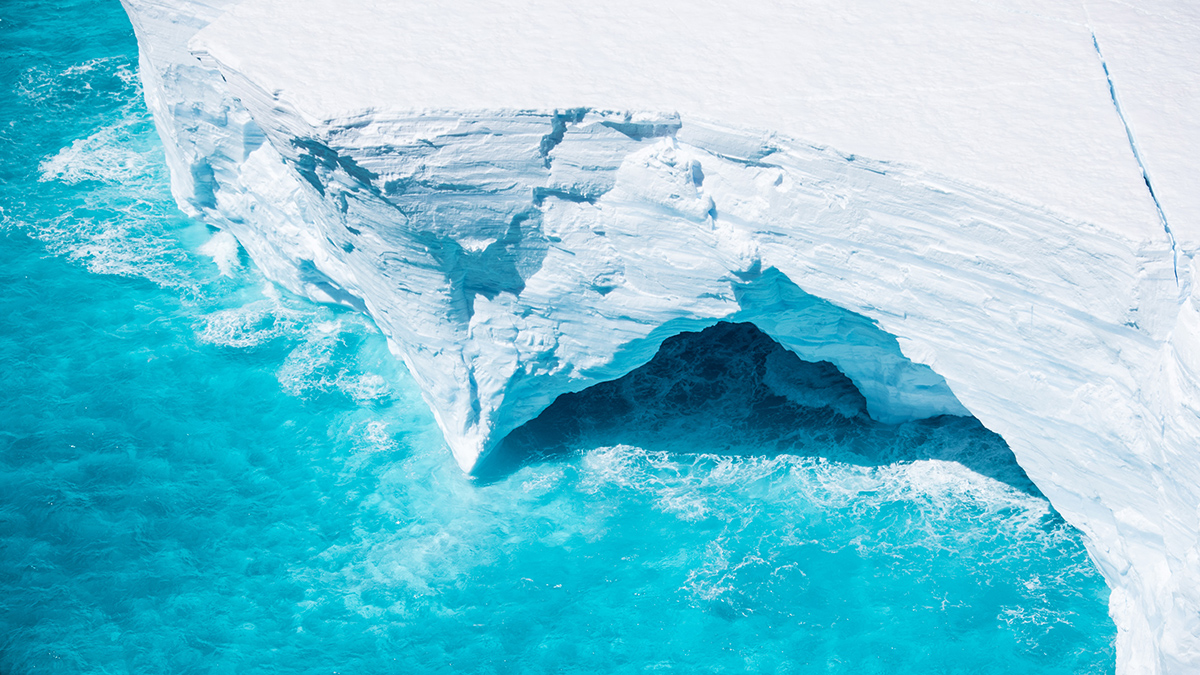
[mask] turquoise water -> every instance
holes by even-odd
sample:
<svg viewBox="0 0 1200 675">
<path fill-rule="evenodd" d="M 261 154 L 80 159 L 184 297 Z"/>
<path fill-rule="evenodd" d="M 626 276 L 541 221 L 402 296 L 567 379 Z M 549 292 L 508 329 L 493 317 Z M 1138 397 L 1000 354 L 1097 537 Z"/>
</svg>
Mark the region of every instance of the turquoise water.
<svg viewBox="0 0 1200 675">
<path fill-rule="evenodd" d="M 1025 480 L 1001 442 L 970 420 L 937 420 L 894 428 L 871 424 L 856 413 L 856 393 L 834 382 L 832 408 L 799 409 L 762 393 L 762 363 L 780 356 L 753 334 L 725 353 L 719 341 L 680 339 L 644 372 L 555 406 L 487 479 L 467 479 L 454 464 L 413 384 L 370 322 L 342 309 L 319 306 L 277 290 L 244 258 L 228 278 L 200 251 L 213 232 L 179 215 L 170 199 L 159 144 L 136 88 L 136 44 L 118 3 L 7 0 L 0 15 L 0 393 L 0 673 L 375 673 L 454 672 L 1083 673 L 1112 672 L 1114 628 L 1106 613 L 1107 592 L 1078 539 Z"/>
</svg>

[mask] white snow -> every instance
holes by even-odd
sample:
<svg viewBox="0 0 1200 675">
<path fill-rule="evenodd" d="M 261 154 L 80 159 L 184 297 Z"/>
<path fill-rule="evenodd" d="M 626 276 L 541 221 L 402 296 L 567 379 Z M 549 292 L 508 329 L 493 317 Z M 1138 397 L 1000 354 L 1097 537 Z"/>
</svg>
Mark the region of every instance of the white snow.
<svg viewBox="0 0 1200 675">
<path fill-rule="evenodd" d="M 723 319 L 751 321 L 802 358 L 832 361 L 857 384 L 873 416 L 886 421 L 969 412 L 1007 440 L 1024 468 L 1066 519 L 1081 529 L 1111 589 L 1121 673 L 1187 673 L 1200 669 L 1200 363 L 1200 299 L 1195 290 L 1200 154 L 1198 10 L 1163 2 L 906 2 L 858 0 L 839 4 L 554 2 L 441 3 L 125 0 L 142 48 L 142 74 L 182 207 L 231 233 L 272 280 L 315 299 L 345 303 L 369 313 L 413 374 L 464 469 L 561 394 L 620 376 L 650 359 L 664 338 Z"/>
<path fill-rule="evenodd" d="M 1111 0 L 1087 0 L 1088 23 L 1095 29 L 1097 40 L 1111 73 L 1119 100 L 1166 217 L 1178 236 L 1188 240 L 1195 249 L 1200 216 L 1200 194 L 1195 172 L 1200 149 L 1200 76 L 1200 4 L 1152 0 L 1130 3 Z"/>
<path fill-rule="evenodd" d="M 458 4 L 314 1 L 289 4 L 286 29 L 275 31 L 279 9 L 273 0 L 248 0 L 203 32 L 192 44 L 268 92 L 311 124 L 351 116 L 362 110 L 549 110 L 582 106 L 602 109 L 672 111 L 827 144 L 844 152 L 914 163 L 963 180 L 985 183 L 1091 221 L 1149 234 L 1158 223 L 1146 217 L 1146 196 L 1098 64 L 1084 6 L 1079 3 L 975 3 L 950 0 L 832 4 L 690 2 L 674 8 L 629 0 L 564 3 L 551 0 L 502 0 L 464 9 Z"/>
</svg>

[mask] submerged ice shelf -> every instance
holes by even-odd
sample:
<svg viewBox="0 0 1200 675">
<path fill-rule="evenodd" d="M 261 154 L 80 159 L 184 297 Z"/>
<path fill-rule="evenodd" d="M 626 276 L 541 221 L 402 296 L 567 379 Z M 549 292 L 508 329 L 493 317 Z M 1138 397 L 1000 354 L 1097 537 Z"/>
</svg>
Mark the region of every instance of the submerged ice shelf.
<svg viewBox="0 0 1200 675">
<path fill-rule="evenodd" d="M 1186 672 L 1200 665 L 1199 457 L 1200 299 L 1193 293 L 1200 200 L 1188 184 L 1200 153 L 1195 89 L 1177 85 L 1180 71 L 1195 81 L 1195 16 L 1166 2 L 1130 9 L 1114 2 L 984 5 L 861 3 L 835 10 L 784 11 L 759 3 L 734 16 L 715 6 L 670 12 L 629 3 L 599 1 L 580 8 L 491 4 L 476 11 L 311 0 L 283 10 L 275 0 L 232 2 L 124 0 L 139 39 L 146 96 L 167 149 L 175 196 L 184 209 L 233 234 L 266 273 L 293 291 L 370 313 L 412 372 L 459 463 L 467 470 L 562 394 L 621 377 L 650 360 L 666 338 L 724 321 L 750 322 L 801 358 L 832 363 L 857 386 L 873 418 L 891 424 L 945 414 L 974 416 L 1008 442 L 1025 471 L 1068 521 L 1087 534 L 1090 551 L 1110 586 L 1121 672 Z M 1169 93 L 1170 115 L 1152 104 Z"/>
</svg>

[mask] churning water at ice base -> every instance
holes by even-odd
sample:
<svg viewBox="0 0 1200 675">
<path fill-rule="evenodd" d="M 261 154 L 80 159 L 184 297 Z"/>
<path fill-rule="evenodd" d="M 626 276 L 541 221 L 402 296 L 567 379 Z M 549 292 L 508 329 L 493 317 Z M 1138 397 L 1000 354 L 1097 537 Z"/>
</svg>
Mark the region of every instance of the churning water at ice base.
<svg viewBox="0 0 1200 675">
<path fill-rule="evenodd" d="M 651 428 L 591 429 L 592 446 L 475 482 L 461 475 L 407 376 L 367 319 L 278 293 L 244 258 L 229 258 L 205 227 L 179 217 L 170 200 L 157 141 L 136 87 L 134 41 L 118 3 L 8 1 L 0 23 L 0 206 L 3 210 L 0 332 L 0 673 L 258 673 L 556 672 L 1041 673 L 1110 673 L 1114 657 L 1106 591 L 1074 533 L 1036 495 L 946 461 L 849 461 L 834 433 L 813 453 L 754 452 L 753 416 L 727 411 L 743 439 L 734 455 L 728 438 L 660 419 L 693 452 L 675 455 L 655 447 Z M 934 426 L 896 441 L 922 457 L 987 440 L 974 426 Z M 205 251 L 216 255 L 232 274 L 225 277 Z"/>
</svg>

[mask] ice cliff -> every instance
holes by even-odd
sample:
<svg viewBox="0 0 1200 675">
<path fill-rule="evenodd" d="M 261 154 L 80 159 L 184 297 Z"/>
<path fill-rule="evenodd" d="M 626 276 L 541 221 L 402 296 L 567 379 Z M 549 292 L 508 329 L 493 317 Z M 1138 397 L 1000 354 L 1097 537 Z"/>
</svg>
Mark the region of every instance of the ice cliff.
<svg viewBox="0 0 1200 675">
<path fill-rule="evenodd" d="M 874 418 L 889 422 L 946 414 L 972 414 L 1007 440 L 1025 470 L 1067 520 L 1080 529 L 1111 588 L 1121 673 L 1200 672 L 1200 295 L 1195 284 L 1200 227 L 1200 9 L 1167 2 L 914 3 L 871 0 L 825 5 L 496 2 L 484 5 L 268 0 L 123 0 L 138 36 L 145 94 L 163 139 L 180 207 L 235 236 L 266 274 L 295 292 L 368 312 L 416 378 L 457 459 L 466 470 L 561 394 L 619 377 L 649 360 L 666 337 L 724 320 L 749 321 L 807 360 L 832 362 L 859 387 Z"/>
</svg>

